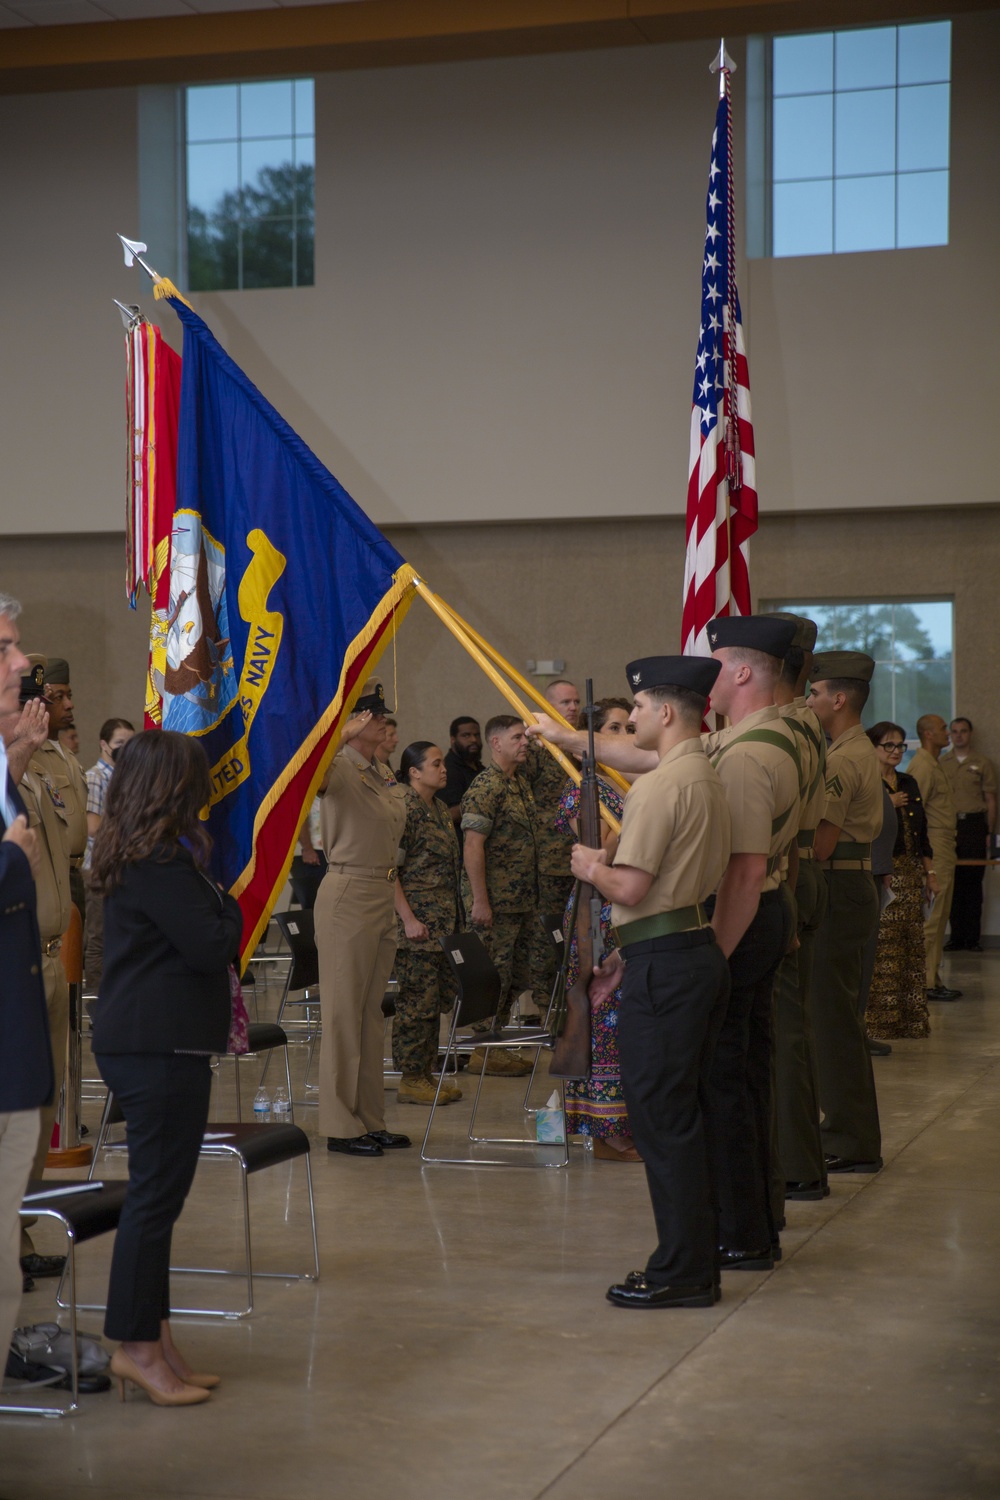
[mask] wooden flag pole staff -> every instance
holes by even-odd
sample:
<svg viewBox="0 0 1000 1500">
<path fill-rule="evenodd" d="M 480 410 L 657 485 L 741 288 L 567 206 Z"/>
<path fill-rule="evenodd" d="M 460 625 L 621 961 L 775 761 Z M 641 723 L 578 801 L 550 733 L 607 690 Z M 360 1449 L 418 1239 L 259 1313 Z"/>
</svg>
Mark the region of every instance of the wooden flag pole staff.
<svg viewBox="0 0 1000 1500">
<path fill-rule="evenodd" d="M 458 625 L 483 652 L 525 693 L 548 715 L 567 728 L 573 727 L 533 684 L 504 659 L 496 649 L 487 641 L 444 600 L 439 601 Z M 617 785 L 624 795 L 629 791 L 629 784 L 616 769 L 598 763 L 605 776 Z"/>
<path fill-rule="evenodd" d="M 456 621 L 448 608 L 419 576 L 415 576 L 414 582 L 419 594 L 450 632 L 476 662 L 524 722 L 531 722 L 531 712 L 502 676 L 484 652 Z M 576 785 L 580 784 L 581 774 L 570 758 L 549 741 L 541 737 L 541 744 L 553 755 Z M 616 833 L 620 833 L 620 823 L 602 805 L 601 812 L 606 823 Z"/>
</svg>

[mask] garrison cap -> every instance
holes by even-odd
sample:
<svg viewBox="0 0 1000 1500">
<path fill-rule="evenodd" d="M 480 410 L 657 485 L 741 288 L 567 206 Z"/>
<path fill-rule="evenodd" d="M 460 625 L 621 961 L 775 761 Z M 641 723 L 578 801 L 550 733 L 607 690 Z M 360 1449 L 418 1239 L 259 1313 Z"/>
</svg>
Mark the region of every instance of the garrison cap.
<svg viewBox="0 0 1000 1500">
<path fill-rule="evenodd" d="M 796 635 L 797 627 L 792 618 L 769 615 L 719 617 L 710 621 L 707 628 L 708 643 L 712 651 L 725 647 L 740 647 L 757 651 L 783 660 Z"/>
<path fill-rule="evenodd" d="M 660 687 L 673 687 L 688 690 L 707 698 L 721 670 L 721 664 L 712 658 L 692 656 L 654 656 L 630 662 L 626 669 L 629 686 L 633 692 Z"/>
<path fill-rule="evenodd" d="M 776 611 L 769 614 L 768 618 L 793 622 L 796 627 L 796 633 L 792 641 L 791 645 L 804 651 L 812 652 L 815 647 L 818 631 L 816 623 L 807 617 L 802 616 L 785 611 Z"/>
<path fill-rule="evenodd" d="M 62 658 L 48 657 L 43 681 L 47 684 L 63 684 L 68 685 L 70 681 L 70 670 L 68 662 Z"/>
<path fill-rule="evenodd" d="M 865 653 L 854 651 L 832 651 L 815 655 L 809 679 L 813 682 L 842 679 L 855 680 L 870 683 L 875 669 L 875 660 Z"/>
<path fill-rule="evenodd" d="M 375 716 L 384 715 L 391 712 L 386 702 L 382 683 L 376 679 L 370 679 L 364 684 L 363 695 L 355 702 L 354 713 L 361 713 L 367 710 Z"/>
</svg>

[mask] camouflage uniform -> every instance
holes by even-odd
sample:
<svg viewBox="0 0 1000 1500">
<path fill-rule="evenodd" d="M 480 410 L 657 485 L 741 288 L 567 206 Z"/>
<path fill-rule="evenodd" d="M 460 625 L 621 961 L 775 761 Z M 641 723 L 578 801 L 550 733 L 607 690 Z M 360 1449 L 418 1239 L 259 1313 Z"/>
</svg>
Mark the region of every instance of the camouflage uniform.
<svg viewBox="0 0 1000 1500">
<path fill-rule="evenodd" d="M 558 826 L 561 799 L 566 787 L 566 773 L 557 760 L 535 740 L 530 740 L 525 775 L 532 785 L 537 815 L 536 843 L 538 854 L 538 888 L 537 913 L 544 918 L 563 911 L 573 887 L 573 878 L 570 872 L 570 854 L 574 841 L 573 835 Z M 531 934 L 531 970 L 546 1001 L 551 992 L 559 960 L 543 924 L 536 917 Z"/>
<path fill-rule="evenodd" d="M 404 1076 L 430 1073 L 437 1061 L 440 1013 L 453 1005 L 454 984 L 440 938 L 465 926 L 460 895 L 461 857 L 457 834 L 448 808 L 436 797 L 428 804 L 409 786 L 405 789 L 406 821 L 399 848 L 399 882 L 415 917 L 428 927 L 429 939 L 418 941 L 406 938 L 402 921 L 397 918 L 398 943 L 395 970 L 399 986 L 392 1037 L 393 1064 Z"/>
<path fill-rule="evenodd" d="M 487 893 L 494 920 L 490 931 L 478 930 L 501 977 L 501 998 L 496 1020 L 499 1027 L 508 1021 L 513 999 L 532 986 L 532 940 L 537 921 L 537 812 L 531 785 L 519 769 L 509 778 L 493 765 L 477 776 L 462 799 L 461 829 L 485 835 Z M 472 893 L 467 874 L 463 874 L 462 891 L 467 913 L 472 913 Z M 479 1029 L 490 1029 L 485 1021 Z"/>
</svg>

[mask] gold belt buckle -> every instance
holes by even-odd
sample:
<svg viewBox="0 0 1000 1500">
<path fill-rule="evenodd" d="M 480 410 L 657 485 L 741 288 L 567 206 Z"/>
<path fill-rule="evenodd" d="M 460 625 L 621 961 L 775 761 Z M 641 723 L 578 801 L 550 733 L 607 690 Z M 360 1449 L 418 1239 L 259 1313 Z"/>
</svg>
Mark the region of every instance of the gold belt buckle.
<svg viewBox="0 0 1000 1500">
<path fill-rule="evenodd" d="M 389 867 L 385 877 L 387 881 L 392 881 L 396 878 L 397 872 L 397 867 Z"/>
</svg>

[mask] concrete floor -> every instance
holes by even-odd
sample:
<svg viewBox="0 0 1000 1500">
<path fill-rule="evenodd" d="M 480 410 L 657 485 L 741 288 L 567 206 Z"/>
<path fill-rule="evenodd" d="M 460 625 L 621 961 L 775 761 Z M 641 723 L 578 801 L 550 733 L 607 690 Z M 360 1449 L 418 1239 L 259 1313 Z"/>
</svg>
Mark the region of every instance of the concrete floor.
<svg viewBox="0 0 1000 1500">
<path fill-rule="evenodd" d="M 230 1497 L 234 1500 L 466 1500 L 647 1500 L 828 1500 L 969 1500 L 1000 1495 L 997 1241 L 1000 1218 L 1000 950 L 952 963 L 949 977 L 966 991 L 961 1003 L 935 1006 L 930 1040 L 896 1043 L 892 1058 L 876 1061 L 887 1165 L 877 1178 L 836 1179 L 825 1203 L 790 1205 L 784 1260 L 771 1274 L 727 1274 L 717 1308 L 640 1314 L 616 1310 L 604 1301 L 605 1286 L 645 1260 L 652 1227 L 641 1167 L 600 1163 L 576 1146 L 567 1171 L 421 1168 L 415 1149 L 365 1163 L 313 1150 L 322 1262 L 320 1283 L 260 1281 L 255 1315 L 243 1323 L 177 1319 L 176 1336 L 197 1368 L 220 1371 L 225 1382 L 207 1405 L 182 1412 L 153 1408 L 141 1394 L 83 1397 L 84 1412 L 65 1422 L 0 1418 L 0 1494 L 7 1500 L 53 1500 Z M 240 1229 L 235 1182 L 223 1164 L 204 1163 L 175 1240 L 178 1263 L 238 1263 Z M 264 1173 L 252 1183 L 259 1266 L 306 1265 L 302 1163 Z M 80 1249 L 83 1300 L 102 1298 L 110 1247 L 107 1237 Z M 519 1086 L 506 1079 L 487 1081 L 501 1118 L 520 1131 Z M 237 1294 L 236 1284 L 177 1277 L 174 1292 L 186 1301 Z M 23 1300 L 24 1322 L 52 1317 L 51 1282 Z M 416 1133 L 426 1114 L 391 1103 L 389 1124 Z M 222 1065 L 217 1118 L 232 1114 L 231 1065 Z M 468 1098 L 441 1115 L 453 1133 L 467 1120 Z M 314 1136 L 315 1110 L 300 1110 L 299 1121 Z M 101 1165 L 104 1178 L 122 1172 L 121 1158 Z M 247 1109 L 253 1092 L 251 1064 L 244 1072 Z M 292 1053 L 301 1080 L 304 1048 Z"/>
</svg>

